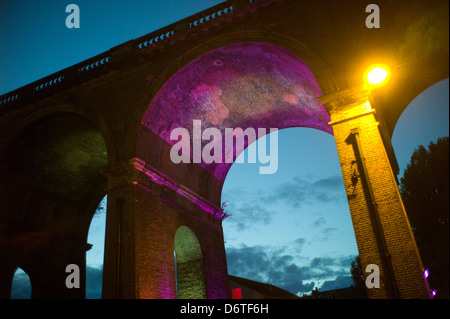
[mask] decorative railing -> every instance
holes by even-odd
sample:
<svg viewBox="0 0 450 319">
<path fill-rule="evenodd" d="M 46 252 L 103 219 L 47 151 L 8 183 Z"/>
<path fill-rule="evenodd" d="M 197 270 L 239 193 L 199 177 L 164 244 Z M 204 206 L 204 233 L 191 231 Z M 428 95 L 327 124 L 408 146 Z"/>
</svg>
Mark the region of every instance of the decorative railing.
<svg viewBox="0 0 450 319">
<path fill-rule="evenodd" d="M 116 61 L 132 57 L 133 53 L 140 51 L 150 51 L 167 43 L 184 40 L 188 34 L 198 30 L 205 31 L 213 26 L 217 26 L 224 22 L 228 22 L 238 11 L 241 16 L 243 13 L 255 11 L 258 7 L 267 5 L 276 0 L 231 0 L 222 3 L 167 26 L 146 35 L 113 48 L 101 54 L 65 69 L 24 86 L 15 90 L 0 96 L 0 113 L 6 112 L 15 106 L 30 103 L 45 95 L 45 96 L 84 82 L 106 73 L 113 69 L 112 65 Z"/>
</svg>

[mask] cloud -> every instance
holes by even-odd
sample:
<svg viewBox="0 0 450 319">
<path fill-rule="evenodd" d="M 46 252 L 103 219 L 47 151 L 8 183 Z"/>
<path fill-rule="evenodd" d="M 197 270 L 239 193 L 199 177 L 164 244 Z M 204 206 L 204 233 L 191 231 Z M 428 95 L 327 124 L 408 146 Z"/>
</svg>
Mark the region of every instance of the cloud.
<svg viewBox="0 0 450 319">
<path fill-rule="evenodd" d="M 312 205 L 316 203 L 331 203 L 342 202 L 344 198 L 346 201 L 344 184 L 341 176 L 337 175 L 325 178 L 318 178 L 312 175 L 306 176 L 296 176 L 291 179 L 276 186 L 271 193 L 260 197 L 261 200 L 266 203 L 273 203 L 282 201 L 294 208 L 302 207 L 304 205 Z"/>
<path fill-rule="evenodd" d="M 253 200 L 250 199 L 245 201 L 233 200 L 228 202 L 225 211 L 231 215 L 229 219 L 228 217 L 225 221 L 231 225 L 233 225 L 238 231 L 242 231 L 254 228 L 258 225 L 267 225 L 271 223 L 275 214 L 276 214 L 274 210 L 270 210 L 263 206 L 259 203 Z"/>
<path fill-rule="evenodd" d="M 325 224 L 325 219 L 323 217 L 319 217 L 319 218 L 315 220 L 312 224 L 312 226 L 317 227 L 321 226 Z"/>
<path fill-rule="evenodd" d="M 290 180 L 281 183 L 272 187 L 266 187 L 261 189 L 245 190 L 239 187 L 224 190 L 223 198 L 227 200 L 229 205 L 226 210 L 233 214 L 233 209 L 240 209 L 241 202 L 250 203 L 262 203 L 265 207 L 279 204 L 282 202 L 294 208 L 300 207 L 304 205 L 313 205 L 319 203 L 333 203 L 346 201 L 345 189 L 341 175 L 336 175 L 325 178 L 321 178 L 311 175 L 305 176 L 295 176 Z M 229 206 L 234 204 L 234 207 Z"/>
<path fill-rule="evenodd" d="M 240 217 L 237 221 L 237 226 L 238 230 L 242 231 L 254 226 L 258 224 L 262 224 L 267 225 L 271 223 L 272 217 L 275 213 L 274 212 L 263 207 L 257 203 L 253 204 L 249 203 L 243 203 L 239 208 L 235 210 L 236 215 Z"/>
<path fill-rule="evenodd" d="M 257 281 L 270 283 L 294 293 L 310 290 L 314 286 L 314 282 L 303 283 L 311 278 L 307 271 L 302 269 L 294 263 L 292 256 L 284 254 L 281 252 L 270 252 L 261 246 L 256 246 L 250 247 L 244 246 L 240 248 L 231 248 L 227 249 L 227 254 L 228 270 L 230 274 Z"/>
<path fill-rule="evenodd" d="M 300 247 L 304 245 L 307 241 L 305 238 L 298 238 L 298 239 L 294 241 L 294 242 L 296 246 L 298 245 Z"/>
<path fill-rule="evenodd" d="M 296 294 L 301 294 L 309 292 L 319 283 L 329 282 L 327 286 L 336 281 L 338 276 L 348 277 L 351 261 L 342 257 L 327 257 L 328 259 L 313 258 L 302 255 L 302 248 L 309 242 L 304 238 L 299 238 L 295 241 L 285 244 L 273 245 L 269 247 L 257 246 L 227 246 L 227 260 L 229 273 L 238 276 L 254 280 L 273 284 Z M 268 225 L 287 212 L 310 212 L 310 207 L 319 204 L 331 204 L 335 206 L 346 202 L 345 189 L 341 175 L 335 175 L 323 178 L 312 175 L 296 176 L 285 182 L 260 189 L 246 189 L 245 193 L 237 188 L 224 192 L 224 198 L 228 200 L 227 212 L 232 216 L 224 221 L 240 232 L 257 228 L 261 225 Z M 316 227 L 314 241 L 329 241 L 337 234 L 338 228 L 327 226 L 326 217 L 321 214 L 310 223 L 310 227 Z M 336 285 L 342 285 L 343 280 L 336 282 Z"/>
<path fill-rule="evenodd" d="M 338 175 L 337 175 L 332 176 L 327 178 L 323 178 L 311 183 L 311 186 L 315 188 L 321 188 L 331 190 L 335 190 L 340 189 L 343 185 L 343 181 L 342 177 Z"/>
<path fill-rule="evenodd" d="M 306 176 L 295 176 L 290 180 L 271 187 L 250 190 L 237 187 L 224 190 L 223 199 L 227 204 L 225 211 L 232 216 L 224 221 L 235 227 L 239 231 L 257 227 L 259 225 L 267 225 L 271 223 L 282 210 L 280 210 L 280 204 L 284 205 L 285 210 L 294 208 L 296 212 L 302 207 L 306 205 L 313 206 L 319 204 L 327 204 L 346 203 L 345 190 L 341 176 L 337 175 L 324 178 L 319 178 L 312 175 Z M 312 225 L 318 227 L 325 224 L 325 219 L 321 216 Z"/>
<path fill-rule="evenodd" d="M 227 256 L 228 272 L 233 275 L 253 280 L 272 284 L 295 294 L 299 295 L 310 292 L 319 282 L 323 283 L 319 290 L 325 290 L 349 287 L 352 283 L 350 273 L 350 265 L 355 256 L 323 257 L 316 257 L 311 260 L 305 257 L 300 254 L 302 245 L 306 243 L 305 239 L 300 238 L 290 243 L 284 245 L 263 247 L 264 246 L 251 246 L 231 247 L 227 248 Z M 298 245 L 297 250 L 297 254 L 293 253 L 295 245 Z"/>
<path fill-rule="evenodd" d="M 335 235 L 338 230 L 337 228 L 333 227 L 326 227 L 319 233 L 319 237 L 316 239 L 319 241 L 327 241 L 331 239 L 333 239 L 333 235 Z"/>
</svg>

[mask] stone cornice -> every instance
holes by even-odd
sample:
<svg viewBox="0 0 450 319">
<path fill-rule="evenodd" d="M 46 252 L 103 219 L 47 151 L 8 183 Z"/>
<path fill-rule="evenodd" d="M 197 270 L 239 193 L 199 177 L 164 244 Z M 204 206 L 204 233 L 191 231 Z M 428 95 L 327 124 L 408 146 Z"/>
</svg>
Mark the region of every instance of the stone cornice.
<svg viewBox="0 0 450 319">
<path fill-rule="evenodd" d="M 177 182 L 165 174 L 138 158 L 133 158 L 127 161 L 114 164 L 102 170 L 102 173 L 108 177 L 108 190 L 110 190 L 125 185 L 138 185 L 150 189 L 146 184 L 149 183 L 144 179 L 147 178 L 152 183 L 158 184 L 171 190 L 198 206 L 204 211 L 215 217 L 217 219 L 222 220 L 227 217 L 224 210 L 185 186 Z"/>
</svg>

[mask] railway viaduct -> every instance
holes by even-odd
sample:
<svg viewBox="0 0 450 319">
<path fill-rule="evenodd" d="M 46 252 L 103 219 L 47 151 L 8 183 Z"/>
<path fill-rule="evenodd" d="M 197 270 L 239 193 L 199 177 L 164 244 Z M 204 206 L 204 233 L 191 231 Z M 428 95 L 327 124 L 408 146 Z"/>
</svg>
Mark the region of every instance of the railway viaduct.
<svg viewBox="0 0 450 319">
<path fill-rule="evenodd" d="M 448 76 L 448 0 L 375 1 L 380 9 L 380 28 L 369 28 L 366 24 L 368 0 L 333 1 L 329 0 L 233 0 L 225 2 L 32 83 L 0 97 L 0 297 L 9 298 L 12 277 L 18 266 L 30 276 L 33 298 L 84 298 L 85 289 L 66 289 L 67 264 L 78 264 L 85 279 L 87 239 L 90 222 L 101 199 L 108 194 L 103 282 L 103 298 L 230 298 L 222 228 L 221 189 L 231 163 L 173 163 L 169 154 L 174 141 L 169 138 L 172 128 L 184 126 L 191 134 L 193 120 L 201 120 L 202 128 L 265 128 L 310 127 L 334 134 L 362 265 L 377 264 L 380 268 L 380 288 L 368 290 L 369 298 L 428 298 L 422 265 L 398 190 L 398 169 L 390 140 L 397 120 L 409 103 L 426 88 Z M 392 75 L 387 85 L 374 89 L 365 85 L 362 76 L 367 65 L 380 62 L 390 66 Z"/>
</svg>

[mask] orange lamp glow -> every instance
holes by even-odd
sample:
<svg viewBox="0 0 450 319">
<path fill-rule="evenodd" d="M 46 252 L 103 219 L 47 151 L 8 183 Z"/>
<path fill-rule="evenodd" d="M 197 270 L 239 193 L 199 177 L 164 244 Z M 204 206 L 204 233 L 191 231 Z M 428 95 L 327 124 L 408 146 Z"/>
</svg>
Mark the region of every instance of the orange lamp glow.
<svg viewBox="0 0 450 319">
<path fill-rule="evenodd" d="M 391 73 L 388 67 L 384 65 L 378 64 L 369 67 L 366 71 L 364 76 L 365 80 L 365 81 L 369 86 L 373 88 L 382 86 L 388 82 L 389 78 Z"/>
</svg>

